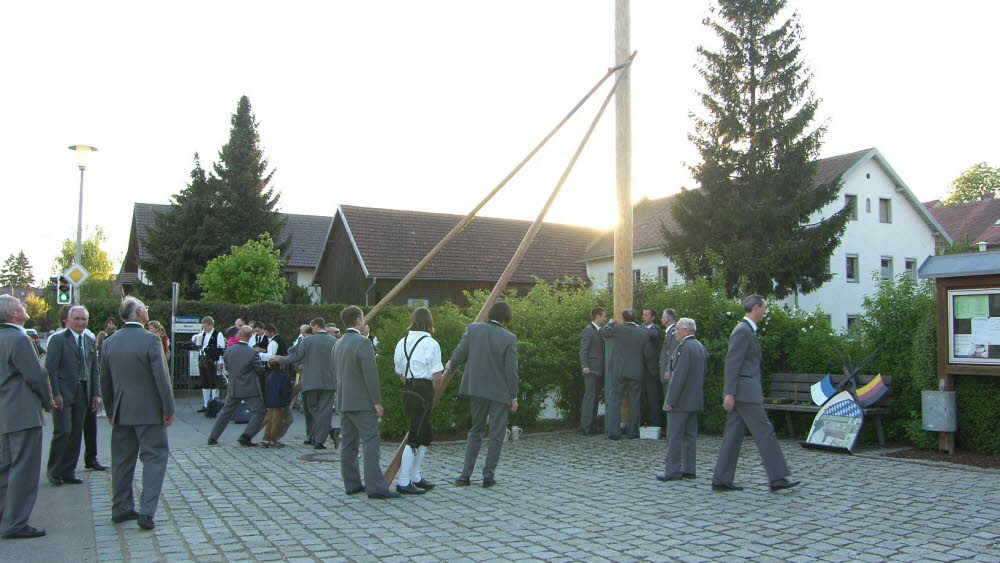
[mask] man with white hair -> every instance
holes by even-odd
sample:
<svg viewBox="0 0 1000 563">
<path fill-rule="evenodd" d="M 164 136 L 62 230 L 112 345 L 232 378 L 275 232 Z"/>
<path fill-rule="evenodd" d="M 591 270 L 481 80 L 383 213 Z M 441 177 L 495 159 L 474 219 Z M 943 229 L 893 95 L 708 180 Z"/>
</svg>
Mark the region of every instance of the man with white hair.
<svg viewBox="0 0 1000 563">
<path fill-rule="evenodd" d="M 707 370 L 708 354 L 704 346 L 695 338 L 696 324 L 692 318 L 680 318 L 674 327 L 673 335 L 677 344 L 670 357 L 667 371 L 671 373 L 663 406 L 667 418 L 668 436 L 664 473 L 656 478 L 662 481 L 670 481 L 696 478 L 695 460 L 699 413 L 704 410 L 703 389 L 704 381 Z"/>
<path fill-rule="evenodd" d="M 29 526 L 27 522 L 36 501 L 41 462 L 43 411 L 52 412 L 55 408 L 46 372 L 38 358 L 31 340 L 22 326 L 29 317 L 20 301 L 11 295 L 1 295 L 0 300 L 0 536 L 4 539 L 21 539 L 45 536 L 45 531 Z"/>
</svg>

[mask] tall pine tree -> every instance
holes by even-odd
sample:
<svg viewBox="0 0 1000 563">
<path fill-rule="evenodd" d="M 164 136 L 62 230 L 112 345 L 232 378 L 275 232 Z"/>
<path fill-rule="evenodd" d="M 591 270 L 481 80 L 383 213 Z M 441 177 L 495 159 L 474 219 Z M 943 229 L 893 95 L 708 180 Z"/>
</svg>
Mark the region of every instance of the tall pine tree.
<svg viewBox="0 0 1000 563">
<path fill-rule="evenodd" d="M 700 93 L 705 114 L 694 116 L 695 132 L 689 136 L 701 155 L 701 163 L 691 168 L 700 189 L 683 191 L 675 197 L 671 211 L 678 228 L 673 231 L 663 228 L 664 252 L 687 278 L 704 277 L 723 287 L 732 296 L 755 293 L 782 298 L 796 291 L 809 292 L 831 279 L 829 261 L 849 218 L 845 209 L 811 224 L 814 213 L 837 198 L 841 179 L 814 186 L 815 164 L 825 126 L 812 127 L 818 101 L 810 90 L 811 75 L 800 58 L 801 29 L 796 13 L 782 23 L 774 22 L 787 3 L 783 0 L 721 0 L 704 23 L 721 38 L 721 48 L 715 52 L 700 46 L 700 71 L 708 90 Z"/>
<path fill-rule="evenodd" d="M 35 282 L 31 266 L 22 249 L 17 255 L 11 254 L 4 262 L 2 267 L 0 267 L 0 286 L 16 288 L 24 288 L 31 287 Z"/>
</svg>

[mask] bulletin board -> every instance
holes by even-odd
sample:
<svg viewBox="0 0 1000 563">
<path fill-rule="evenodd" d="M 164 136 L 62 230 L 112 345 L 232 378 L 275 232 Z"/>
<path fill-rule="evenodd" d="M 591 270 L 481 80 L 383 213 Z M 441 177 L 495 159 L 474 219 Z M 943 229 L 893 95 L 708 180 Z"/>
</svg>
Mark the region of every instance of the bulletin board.
<svg viewBox="0 0 1000 563">
<path fill-rule="evenodd" d="M 988 289 L 948 290 L 949 344 L 949 363 L 966 364 L 1000 365 L 1000 288 Z"/>
</svg>

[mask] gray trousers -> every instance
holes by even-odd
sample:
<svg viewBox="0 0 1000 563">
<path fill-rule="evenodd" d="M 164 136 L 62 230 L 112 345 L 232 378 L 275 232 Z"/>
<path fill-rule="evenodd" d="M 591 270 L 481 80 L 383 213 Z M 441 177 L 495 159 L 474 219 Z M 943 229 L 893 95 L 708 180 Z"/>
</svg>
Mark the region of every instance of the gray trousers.
<svg viewBox="0 0 1000 563">
<path fill-rule="evenodd" d="M 383 475 L 380 465 L 380 442 L 377 418 L 374 411 L 342 412 L 341 449 L 340 456 L 341 470 L 346 491 L 353 491 L 363 486 L 367 495 L 388 493 L 388 485 Z M 358 461 L 359 441 L 364 459 L 364 482 L 362 484 Z"/>
<path fill-rule="evenodd" d="M 157 509 L 160 493 L 165 476 L 169 450 L 166 427 L 161 424 L 130 426 L 114 425 L 111 433 L 112 486 L 113 490 L 112 505 L 112 517 L 127 513 L 135 509 L 133 486 L 134 476 L 137 459 L 141 460 L 143 465 L 142 489 L 138 514 L 153 517 Z"/>
<path fill-rule="evenodd" d="M 580 429 L 585 433 L 593 433 L 597 432 L 597 417 L 599 402 L 600 390 L 603 380 L 603 374 L 597 374 L 593 373 L 583 375 L 585 387 L 581 408 L 581 420 Z"/>
<path fill-rule="evenodd" d="M 609 436 L 620 436 L 621 406 L 622 398 L 628 396 L 630 404 L 630 415 L 626 425 L 626 435 L 630 437 L 637 437 L 642 407 L 640 399 L 641 392 L 640 381 L 622 377 L 615 377 L 609 402 L 606 406 L 606 431 Z"/>
<path fill-rule="evenodd" d="M 332 428 L 332 422 L 334 405 L 335 391 L 329 390 L 311 390 L 302 392 L 303 402 L 303 409 L 306 419 L 307 438 L 315 445 L 324 444 Z"/>
<path fill-rule="evenodd" d="M 90 406 L 86 385 L 78 383 L 73 403 L 64 405 L 63 409 L 52 413 L 53 429 L 47 466 L 47 476 L 51 479 L 71 478 L 75 476 L 76 467 L 78 463 L 84 427 L 88 410 Z"/>
<path fill-rule="evenodd" d="M 216 421 L 210 434 L 210 438 L 217 440 L 222 434 L 235 413 L 241 401 L 246 402 L 250 410 L 250 418 L 244 430 L 242 435 L 248 439 L 252 439 L 259 432 L 263 425 L 266 409 L 263 399 L 259 396 L 253 397 L 236 398 L 232 394 L 228 394 L 225 402 L 219 413 Z"/>
<path fill-rule="evenodd" d="M 787 477 L 789 473 L 784 457 L 772 426 L 762 403 L 736 402 L 733 410 L 728 413 L 719 455 L 715 468 L 713 483 L 732 485 L 742 443 L 746 430 L 749 429 L 757 445 L 767 475 L 770 482 Z"/>
<path fill-rule="evenodd" d="M 666 452 L 664 475 L 678 477 L 683 473 L 694 475 L 696 471 L 696 445 L 697 441 L 699 412 L 683 412 L 672 411 L 665 413 L 668 427 L 667 433 L 668 441 Z"/>
<path fill-rule="evenodd" d="M 464 463 L 460 477 L 469 478 L 473 472 L 481 447 L 487 424 L 489 425 L 488 448 L 483 473 L 484 479 L 494 477 L 506 432 L 510 406 L 511 405 L 478 397 L 470 397 L 470 405 L 472 424 L 468 434 Z"/>
<path fill-rule="evenodd" d="M 37 498 L 41 460 L 42 440 L 41 426 L 8 433 L 0 434 L 0 536 L 16 532 L 28 525 L 28 520 Z"/>
</svg>

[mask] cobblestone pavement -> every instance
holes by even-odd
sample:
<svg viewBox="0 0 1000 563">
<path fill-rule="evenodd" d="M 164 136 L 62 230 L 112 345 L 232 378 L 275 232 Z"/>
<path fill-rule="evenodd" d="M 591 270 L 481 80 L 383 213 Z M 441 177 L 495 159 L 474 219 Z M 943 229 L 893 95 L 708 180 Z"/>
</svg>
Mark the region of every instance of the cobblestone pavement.
<svg viewBox="0 0 1000 563">
<path fill-rule="evenodd" d="M 344 494 L 336 450 L 313 456 L 315 450 L 298 445 L 282 449 L 242 448 L 233 443 L 238 433 L 231 428 L 217 447 L 188 444 L 172 451 L 154 532 L 140 531 L 133 522 L 114 526 L 110 521 L 110 479 L 90 480 L 99 560 L 219 561 L 330 560 L 440 561 L 535 560 L 557 561 L 778 560 L 804 561 L 961 560 L 1000 561 L 1000 472 L 864 456 L 850 456 L 806 450 L 789 441 L 782 443 L 795 477 L 804 480 L 802 487 L 771 494 L 752 439 L 746 442 L 736 478 L 747 490 L 728 494 L 710 491 L 710 476 L 720 439 L 705 436 L 699 441 L 698 480 L 660 483 L 653 477 L 661 471 L 665 440 L 611 440 L 568 433 L 527 435 L 504 446 L 495 488 L 459 487 L 450 484 L 461 464 L 464 442 L 434 444 L 423 474 L 440 485 L 426 495 L 387 501 Z M 397 444 L 383 442 L 382 464 L 389 460 Z"/>
</svg>

